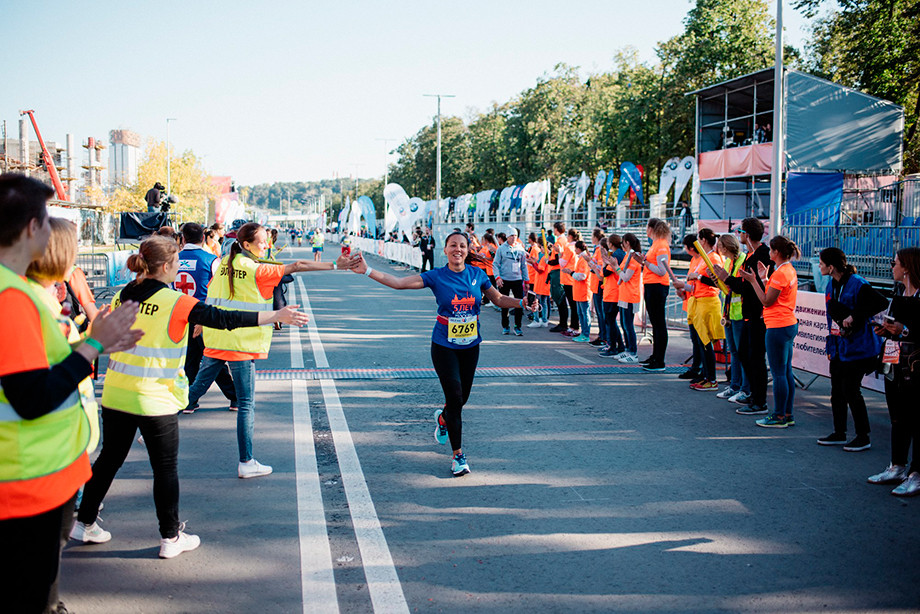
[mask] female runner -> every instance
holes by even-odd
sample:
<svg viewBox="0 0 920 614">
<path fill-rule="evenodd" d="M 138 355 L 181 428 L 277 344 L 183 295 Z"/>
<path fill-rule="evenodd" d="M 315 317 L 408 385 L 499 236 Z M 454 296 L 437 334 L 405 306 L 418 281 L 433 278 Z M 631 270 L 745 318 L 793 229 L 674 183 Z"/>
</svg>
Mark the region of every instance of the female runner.
<svg viewBox="0 0 920 614">
<path fill-rule="evenodd" d="M 438 313 L 432 335 L 431 357 L 445 396 L 444 408 L 435 412 L 436 427 L 435 438 L 440 443 L 450 442 L 453 451 L 451 469 L 453 476 L 461 476 L 471 472 L 462 447 L 462 409 L 469 397 L 479 356 L 479 345 L 482 340 L 479 331 L 479 312 L 484 296 L 500 308 L 527 308 L 530 312 L 538 309 L 537 303 L 526 304 L 524 300 L 503 295 L 495 289 L 482 269 L 466 265 L 470 247 L 467 235 L 456 230 L 446 237 L 444 251 L 449 264 L 420 274 L 401 278 L 372 269 L 362 258 L 352 269 L 355 273 L 363 274 L 384 285 L 398 290 L 431 288 L 438 305 Z"/>
</svg>

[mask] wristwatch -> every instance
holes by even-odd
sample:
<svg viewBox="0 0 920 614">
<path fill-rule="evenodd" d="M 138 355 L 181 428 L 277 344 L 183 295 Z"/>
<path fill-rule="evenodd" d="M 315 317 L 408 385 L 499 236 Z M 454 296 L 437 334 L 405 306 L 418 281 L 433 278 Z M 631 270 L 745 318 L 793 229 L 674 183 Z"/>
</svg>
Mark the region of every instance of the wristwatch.
<svg viewBox="0 0 920 614">
<path fill-rule="evenodd" d="M 909 336 L 910 332 L 907 326 L 905 325 L 902 330 L 899 337 L 904 338 Z"/>
</svg>

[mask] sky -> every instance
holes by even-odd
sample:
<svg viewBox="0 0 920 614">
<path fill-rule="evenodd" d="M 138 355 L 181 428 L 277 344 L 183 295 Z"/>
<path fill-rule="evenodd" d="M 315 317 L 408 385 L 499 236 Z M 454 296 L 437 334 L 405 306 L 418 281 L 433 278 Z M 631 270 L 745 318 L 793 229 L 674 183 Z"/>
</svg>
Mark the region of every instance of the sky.
<svg viewBox="0 0 920 614">
<path fill-rule="evenodd" d="M 166 139 L 168 117 L 172 151 L 194 150 L 210 174 L 232 176 L 237 185 L 314 180 L 339 176 L 379 177 L 396 157 L 388 153 L 434 118 L 438 101 L 424 94 L 454 94 L 441 100 L 441 114 L 469 117 L 532 86 L 559 63 L 580 67 L 582 73 L 612 70 L 614 53 L 630 45 L 643 61 L 654 62 L 656 44 L 682 32 L 682 19 L 694 4 L 689 0 L 651 0 L 647 2 L 588 0 L 563 3 L 548 0 L 443 2 L 289 1 L 258 3 L 247 1 L 161 0 L 155 3 L 122 1 L 17 2 L 0 0 L 0 31 L 4 32 L 0 61 L 0 115 L 12 140 L 18 138 L 19 110 L 34 109 L 44 140 L 64 143 L 67 132 L 83 143 L 90 135 L 107 143 L 111 129 L 131 129 L 146 138 Z M 787 4 L 784 8 L 787 42 L 800 48 L 807 35 L 806 20 Z"/>
</svg>

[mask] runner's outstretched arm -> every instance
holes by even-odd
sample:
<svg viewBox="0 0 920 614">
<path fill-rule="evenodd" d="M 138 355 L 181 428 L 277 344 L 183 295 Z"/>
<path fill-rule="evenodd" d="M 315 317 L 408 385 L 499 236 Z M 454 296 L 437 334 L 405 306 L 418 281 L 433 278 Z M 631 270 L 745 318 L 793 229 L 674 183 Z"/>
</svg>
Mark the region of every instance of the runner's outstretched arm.
<svg viewBox="0 0 920 614">
<path fill-rule="evenodd" d="M 402 290 L 405 289 L 424 289 L 424 284 L 421 275 L 414 275 L 400 278 L 369 267 L 360 254 L 355 257 L 361 260 L 354 266 L 350 269 L 356 273 L 365 275 L 377 282 L 394 289 Z"/>
</svg>

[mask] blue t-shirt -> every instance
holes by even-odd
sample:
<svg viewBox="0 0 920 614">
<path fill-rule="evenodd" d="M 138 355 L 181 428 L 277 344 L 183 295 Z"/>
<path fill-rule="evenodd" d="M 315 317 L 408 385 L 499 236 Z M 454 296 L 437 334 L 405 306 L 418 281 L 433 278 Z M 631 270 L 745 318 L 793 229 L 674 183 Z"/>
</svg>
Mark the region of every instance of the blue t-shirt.
<svg viewBox="0 0 920 614">
<path fill-rule="evenodd" d="M 436 299 L 438 307 L 438 315 L 444 318 L 476 319 L 476 339 L 468 343 L 458 344 L 448 340 L 448 325 L 436 321 L 432 335 L 432 342 L 446 347 L 460 349 L 472 347 L 480 343 L 482 339 L 478 331 L 478 321 L 483 293 L 493 286 L 482 269 L 467 265 L 462 272 L 454 272 L 447 266 L 430 270 L 421 274 L 424 286 L 431 289 Z"/>
</svg>

